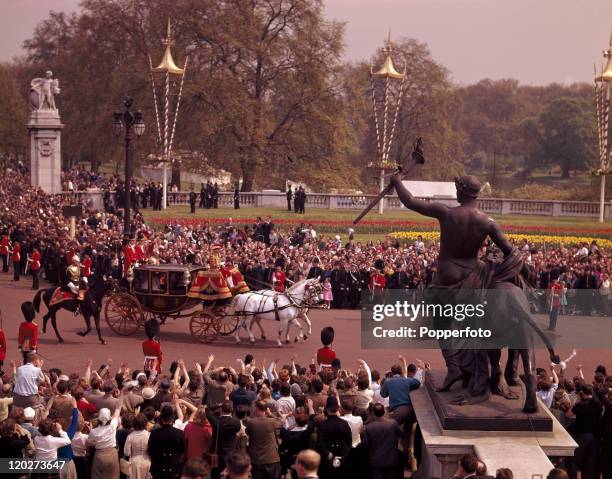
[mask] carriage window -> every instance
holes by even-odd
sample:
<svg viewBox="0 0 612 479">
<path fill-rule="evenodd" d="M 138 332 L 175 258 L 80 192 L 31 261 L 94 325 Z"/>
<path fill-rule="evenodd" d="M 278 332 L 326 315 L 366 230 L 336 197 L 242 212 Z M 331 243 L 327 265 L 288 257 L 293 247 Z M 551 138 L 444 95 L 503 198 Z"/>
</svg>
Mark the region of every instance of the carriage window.
<svg viewBox="0 0 612 479">
<path fill-rule="evenodd" d="M 151 292 L 163 293 L 167 292 L 167 272 L 151 272 Z"/>
<path fill-rule="evenodd" d="M 140 270 L 136 269 L 134 272 L 134 287 L 137 292 L 147 293 L 149 288 L 148 281 L 148 271 Z"/>
<path fill-rule="evenodd" d="M 184 283 L 183 272 L 169 272 L 170 290 L 170 294 L 186 294 L 186 289 Z"/>
</svg>

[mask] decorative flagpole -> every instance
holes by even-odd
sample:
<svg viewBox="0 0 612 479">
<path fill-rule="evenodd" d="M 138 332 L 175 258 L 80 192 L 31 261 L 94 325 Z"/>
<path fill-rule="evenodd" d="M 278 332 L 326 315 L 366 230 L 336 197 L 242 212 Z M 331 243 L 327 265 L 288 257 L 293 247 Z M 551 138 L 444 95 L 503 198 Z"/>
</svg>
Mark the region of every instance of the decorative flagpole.
<svg viewBox="0 0 612 479">
<path fill-rule="evenodd" d="M 604 51 L 604 56 L 607 60 L 606 68 L 602 69 L 601 75 L 595 77 L 595 94 L 596 114 L 600 155 L 599 160 L 599 168 L 596 173 L 601 177 L 600 186 L 600 198 L 599 221 L 603 223 L 605 219 L 605 200 L 606 178 L 612 171 L 612 163 L 611 159 L 612 153 L 612 124 L 609 118 L 610 110 L 612 107 L 612 34 L 610 40 L 609 48 Z"/>
<path fill-rule="evenodd" d="M 379 188 L 382 192 L 385 188 L 385 171 L 395 169 L 395 165 L 388 162 L 398 117 L 405 89 L 406 71 L 405 66 L 402 74 L 395 69 L 392 58 L 391 34 L 389 33 L 384 51 L 386 55 L 382 67 L 376 71 L 371 67 L 371 76 L 372 98 L 377 146 L 377 160 L 369 165 L 379 170 Z M 378 211 L 380 215 L 384 212 L 384 199 L 378 203 Z"/>
<path fill-rule="evenodd" d="M 166 48 L 162 59 L 160 63 L 157 67 L 151 69 L 151 77 L 156 114 L 158 131 L 158 141 L 160 142 L 162 162 L 163 164 L 162 208 L 166 210 L 167 206 L 168 164 L 172 162 L 172 147 L 179 111 L 181 97 L 186 69 L 187 59 L 182 69 L 175 64 L 171 51 L 171 47 L 174 43 L 172 37 L 170 19 L 168 19 L 167 30 L 167 37 L 161 42 Z M 163 103 L 163 136 L 162 133 L 162 126 L 159 120 L 159 110 L 154 78 L 154 73 L 161 73 L 165 74 L 165 83 Z M 171 90 L 171 75 L 177 75 L 181 76 L 180 88 L 172 118 L 170 118 L 171 108 L 170 102 Z M 172 130 L 170 130 L 170 124 L 172 121 Z"/>
<path fill-rule="evenodd" d="M 153 73 L 153 68 L 152 61 L 150 55 L 148 57 L 150 69 L 150 76 L 151 80 L 155 112 L 157 129 L 157 135 L 158 145 L 162 144 L 161 136 L 160 132 L 161 132 L 159 112 L 157 95 L 156 90 L 155 79 Z"/>
<path fill-rule="evenodd" d="M 182 96 L 183 87 L 184 83 L 185 76 L 183 73 L 181 79 L 178 96 L 176 104 L 176 108 L 174 114 L 173 124 L 171 133 L 170 137 L 169 148 L 171 151 L 173 144 L 176 127 L 178 116 L 179 109 Z M 186 71 L 189 58 L 188 55 L 185 60 L 184 69 Z"/>
</svg>

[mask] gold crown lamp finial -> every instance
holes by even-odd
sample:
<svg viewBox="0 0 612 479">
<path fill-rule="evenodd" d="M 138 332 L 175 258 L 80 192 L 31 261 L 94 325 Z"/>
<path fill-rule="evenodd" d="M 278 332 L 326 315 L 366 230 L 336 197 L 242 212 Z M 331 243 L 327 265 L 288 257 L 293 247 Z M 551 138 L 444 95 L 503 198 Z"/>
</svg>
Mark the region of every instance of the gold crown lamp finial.
<svg viewBox="0 0 612 479">
<path fill-rule="evenodd" d="M 184 74 L 184 69 L 179 68 L 176 64 L 172 56 L 171 47 L 174 43 L 172 39 L 171 25 L 170 18 L 168 18 L 167 29 L 167 34 L 166 38 L 162 40 L 162 44 L 166 46 L 164 54 L 160 63 L 157 67 L 153 68 L 152 71 L 156 73 L 167 73 L 171 74 L 180 75 Z"/>
<path fill-rule="evenodd" d="M 392 54 L 391 30 L 389 28 L 388 36 L 384 50 L 385 55 L 385 59 L 381 68 L 377 71 L 372 71 L 371 73 L 374 78 L 390 78 L 402 80 L 405 78 L 406 72 L 401 73 L 397 71 L 393 63 Z"/>
<path fill-rule="evenodd" d="M 604 50 L 603 55 L 607 60 L 607 63 L 600 76 L 596 77 L 595 81 L 604 82 L 612 82 L 612 33 L 610 39 L 610 44 L 607 50 Z"/>
</svg>

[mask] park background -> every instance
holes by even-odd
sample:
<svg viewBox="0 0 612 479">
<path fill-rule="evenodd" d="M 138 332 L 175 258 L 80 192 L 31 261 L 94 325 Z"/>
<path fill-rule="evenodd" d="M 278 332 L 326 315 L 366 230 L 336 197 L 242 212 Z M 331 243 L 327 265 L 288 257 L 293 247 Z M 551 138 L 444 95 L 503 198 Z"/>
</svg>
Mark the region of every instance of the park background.
<svg viewBox="0 0 612 479">
<path fill-rule="evenodd" d="M 600 49 L 606 46 L 609 25 L 602 25 L 610 6 L 597 1 L 583 18 L 573 18 L 569 2 L 556 3 L 543 18 L 541 5 L 530 16 L 525 2 L 500 2 L 498 16 L 481 2 L 460 2 L 465 10 L 456 20 L 479 28 L 467 41 L 457 40 L 455 54 L 440 46 L 440 35 L 430 37 L 450 66 L 433 55 L 423 39 L 432 30 L 446 30 L 451 37 L 462 27 L 451 27 L 452 2 L 407 2 L 331 1 L 256 2 L 195 0 L 85 0 L 77 3 L 61 0 L 38 3 L 37 16 L 43 16 L 15 56 L 0 64 L 0 153 L 25 160 L 28 81 L 50 68 L 61 81 L 60 109 L 64 125 L 62 155 L 65 168 L 82 163 L 97 172 L 119 172 L 123 157 L 120 142 L 109 141 L 112 114 L 126 94 L 133 96 L 149 127 L 135 149 L 133 172 L 158 152 L 148 58 L 161 58 L 168 17 L 172 20 L 175 60 L 181 65 L 190 54 L 174 148 L 183 160 L 173 166 L 172 183 L 179 184 L 180 169 L 206 174 L 220 167 L 230 172 L 245 192 L 269 188 L 284 189 L 287 180 L 304 183 L 315 191 L 376 191 L 375 173 L 366 166 L 376 155 L 375 127 L 371 111 L 369 72 L 382 58 L 387 26 L 378 24 L 383 19 L 396 29 L 392 32 L 395 63 L 406 68 L 410 79 L 391 155 L 392 160 L 406 157 L 416 136 L 424 139 L 428 163 L 413 173 L 413 179 L 448 180 L 461 173 L 474 173 L 493 187 L 490 196 L 539 199 L 595 200 L 598 196 L 597 141 L 591 63 L 600 61 Z M 590 21 L 595 25 L 570 50 L 563 34 L 554 27 Z M 525 35 L 542 38 L 537 53 L 526 51 Z M 490 34 L 487 56 L 474 46 Z M 528 67 L 509 75 L 505 64 L 522 65 Z M 395 10 L 406 23 L 402 28 L 392 14 Z M 520 32 L 522 18 L 524 26 L 541 32 Z M 368 48 L 361 36 L 376 39 Z M 354 21 L 346 23 L 332 19 L 349 17 Z M 584 48 L 598 45 L 586 57 Z M 547 44 L 560 47 L 542 51 Z M 33 7 L 24 1 L 21 10 Z M 470 57 L 470 49 L 482 54 Z M 19 9 L 9 0 L 8 8 Z"/>
</svg>

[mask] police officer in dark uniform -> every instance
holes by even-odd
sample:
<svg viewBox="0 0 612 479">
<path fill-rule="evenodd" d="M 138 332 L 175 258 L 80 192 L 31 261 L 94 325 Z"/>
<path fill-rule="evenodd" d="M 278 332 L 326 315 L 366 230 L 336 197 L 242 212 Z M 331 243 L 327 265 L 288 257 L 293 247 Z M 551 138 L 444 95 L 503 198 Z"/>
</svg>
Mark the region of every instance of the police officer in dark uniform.
<svg viewBox="0 0 612 479">
<path fill-rule="evenodd" d="M 199 204 L 199 208 L 204 208 L 205 206 L 205 202 L 206 196 L 205 187 L 204 183 L 201 183 L 200 195 Z"/>
<path fill-rule="evenodd" d="M 348 303 L 348 307 L 352 309 L 356 309 L 359 305 L 361 293 L 360 277 L 358 269 L 355 265 L 351 265 L 351 266 L 348 272 L 348 295 L 347 299 Z"/>
<path fill-rule="evenodd" d="M 338 261 L 338 265 L 332 272 L 331 281 L 333 297 L 332 307 L 340 309 L 345 307 L 348 295 L 348 275 L 342 263 Z"/>
<path fill-rule="evenodd" d="M 218 199 L 219 189 L 217 183 L 215 182 L 212 187 L 212 204 L 213 208 L 217 209 L 218 207 Z"/>
<path fill-rule="evenodd" d="M 192 214 L 194 214 L 196 209 L 196 201 L 197 197 L 195 192 L 193 190 L 193 186 L 190 191 L 189 196 L 190 210 Z"/>
<path fill-rule="evenodd" d="M 307 196 L 306 195 L 305 189 L 302 187 L 300 187 L 300 192 L 299 213 L 304 214 L 305 212 L 305 205 Z"/>
<path fill-rule="evenodd" d="M 359 302 L 364 301 L 368 297 L 369 291 L 369 286 L 370 278 L 371 274 L 369 270 L 365 268 L 361 268 L 359 271 L 359 281 L 360 293 Z"/>
<path fill-rule="evenodd" d="M 296 188 L 295 193 L 293 198 L 294 204 L 294 212 L 297 213 L 299 212 L 299 208 L 300 194 L 301 196 L 300 189 L 298 188 Z"/>
<path fill-rule="evenodd" d="M 234 201 L 234 209 L 240 209 L 240 192 L 238 188 L 238 185 L 236 185 L 234 191 L 233 199 Z"/>
</svg>

